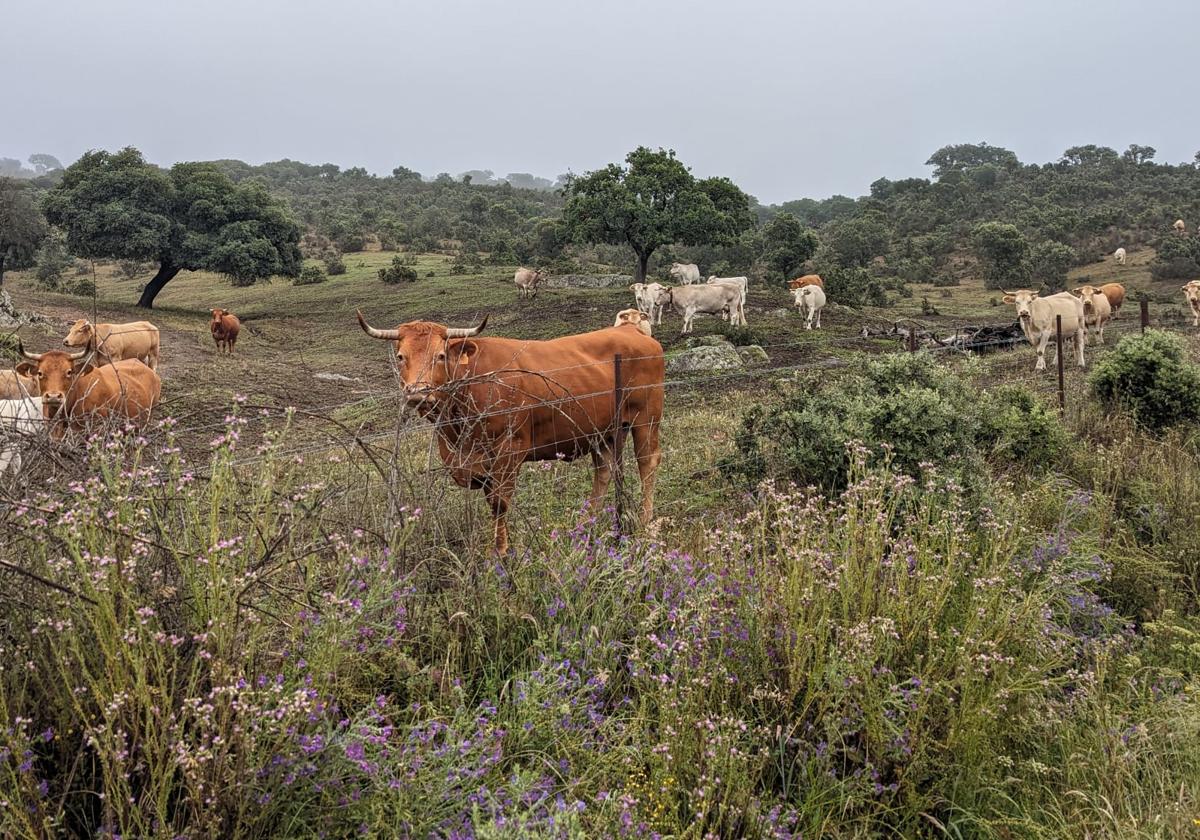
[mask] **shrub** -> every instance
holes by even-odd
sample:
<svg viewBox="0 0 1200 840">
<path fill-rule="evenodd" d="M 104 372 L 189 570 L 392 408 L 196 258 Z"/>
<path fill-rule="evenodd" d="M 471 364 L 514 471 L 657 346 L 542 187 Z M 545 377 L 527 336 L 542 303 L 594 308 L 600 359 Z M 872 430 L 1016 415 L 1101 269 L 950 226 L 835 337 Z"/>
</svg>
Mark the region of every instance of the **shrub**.
<svg viewBox="0 0 1200 840">
<path fill-rule="evenodd" d="M 42 246 L 36 254 L 36 266 L 35 275 L 39 283 L 45 288 L 54 290 L 59 288 L 64 273 L 74 265 L 74 260 L 67 250 L 65 237 L 56 233 L 46 238 Z"/>
<path fill-rule="evenodd" d="M 328 278 L 325 272 L 320 266 L 314 265 L 306 265 L 302 269 L 298 276 L 293 281 L 293 285 L 297 286 L 314 285 L 326 282 Z"/>
<path fill-rule="evenodd" d="M 417 271 L 405 263 L 404 258 L 400 256 L 393 257 L 390 267 L 378 269 L 379 279 L 386 284 L 397 284 L 407 282 L 415 282 L 418 278 Z"/>
<path fill-rule="evenodd" d="M 1139 424 L 1151 429 L 1159 429 L 1179 423 L 1200 419 L 1200 367 L 1186 359 L 1186 348 L 1182 339 L 1174 334 L 1159 330 L 1149 330 L 1144 334 L 1127 336 L 1120 341 L 1114 350 L 1099 359 L 1089 379 L 1090 390 L 1107 406 L 1127 411 Z"/>
<path fill-rule="evenodd" d="M 1067 450 L 1068 436 L 1057 412 L 1050 408 L 1027 389 L 1014 385 L 1006 385 L 983 393 L 976 441 L 985 457 L 1009 462 L 1037 470 L 1049 469 L 1056 464 Z"/>
<path fill-rule="evenodd" d="M 935 274 L 930 281 L 933 286 L 940 288 L 955 287 L 960 284 L 959 278 L 949 273 L 943 273 Z"/>
<path fill-rule="evenodd" d="M 329 276 L 334 276 L 346 274 L 347 269 L 343 257 L 339 252 L 333 251 L 327 251 L 322 258 L 326 271 Z"/>
<path fill-rule="evenodd" d="M 90 276 L 77 276 L 72 281 L 63 284 L 63 290 L 70 294 L 85 297 L 93 297 L 96 293 L 96 285 L 94 279 Z"/>
<path fill-rule="evenodd" d="M 1155 260 L 1150 265 L 1152 277 L 1157 280 L 1179 279 L 1190 280 L 1200 275 L 1200 238 L 1189 236 L 1183 237 L 1171 234 L 1157 243 Z"/>
<path fill-rule="evenodd" d="M 117 261 L 117 275 L 123 279 L 128 280 L 133 280 L 140 276 L 149 272 L 152 268 L 149 264 L 139 260 L 130 260 L 126 259 Z"/>
<path fill-rule="evenodd" d="M 740 325 L 733 325 L 723 321 L 718 331 L 731 343 L 736 346 L 746 346 L 764 343 L 752 327 Z"/>
<path fill-rule="evenodd" d="M 923 461 L 943 466 L 974 482 L 980 461 L 974 452 L 975 418 L 965 381 L 939 366 L 927 353 L 890 355 L 870 361 L 862 375 L 823 389 L 798 389 L 773 406 L 756 405 L 745 415 L 735 437 L 736 454 L 722 462 L 724 474 L 756 483 L 765 477 L 778 477 L 830 491 L 843 489 L 848 479 L 850 449 L 855 441 L 867 447 L 873 463 L 890 463 L 896 470 L 916 477 Z"/>
<path fill-rule="evenodd" d="M 339 250 L 343 253 L 354 253 L 364 251 L 366 244 L 366 239 L 364 234 L 360 232 L 348 232 L 337 238 L 337 245 Z"/>
</svg>

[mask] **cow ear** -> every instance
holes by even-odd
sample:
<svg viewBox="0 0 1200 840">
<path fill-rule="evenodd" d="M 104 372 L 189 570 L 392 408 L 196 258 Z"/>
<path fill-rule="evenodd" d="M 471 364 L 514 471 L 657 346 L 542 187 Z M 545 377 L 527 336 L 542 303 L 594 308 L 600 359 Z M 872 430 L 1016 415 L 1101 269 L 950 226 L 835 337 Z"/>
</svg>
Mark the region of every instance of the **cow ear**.
<svg viewBox="0 0 1200 840">
<path fill-rule="evenodd" d="M 37 373 L 37 365 L 31 362 L 25 361 L 16 365 L 14 369 L 16 373 L 23 376 L 30 377 L 34 377 Z"/>
<path fill-rule="evenodd" d="M 471 360 L 478 351 L 478 346 L 475 341 L 467 340 L 458 342 L 453 351 L 457 353 L 458 361 L 459 366 L 465 366 L 469 364 Z"/>
<path fill-rule="evenodd" d="M 1012 304 L 1016 302 L 1015 296 L 1011 295 L 1005 295 L 1003 298 L 1003 302 L 1007 304 Z"/>
</svg>

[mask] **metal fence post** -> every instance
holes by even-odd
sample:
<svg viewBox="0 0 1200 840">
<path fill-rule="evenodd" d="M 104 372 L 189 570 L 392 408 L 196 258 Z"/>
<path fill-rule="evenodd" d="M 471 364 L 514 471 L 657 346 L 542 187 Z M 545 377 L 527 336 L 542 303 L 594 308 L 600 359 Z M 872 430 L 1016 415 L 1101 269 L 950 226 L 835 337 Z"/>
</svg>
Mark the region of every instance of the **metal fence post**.
<svg viewBox="0 0 1200 840">
<path fill-rule="evenodd" d="M 1150 324 L 1149 309 L 1149 300 L 1143 297 L 1140 301 L 1140 319 L 1141 331 L 1144 333 L 1147 328 Z"/>
<path fill-rule="evenodd" d="M 1065 411 L 1064 365 L 1064 361 L 1063 357 L 1065 350 L 1063 345 L 1062 318 L 1061 314 L 1056 315 L 1056 352 L 1058 387 L 1058 396 L 1060 411 Z M 1074 340 L 1078 341 L 1082 340 L 1082 336 L 1077 332 Z"/>
<path fill-rule="evenodd" d="M 624 533 L 624 485 L 623 454 L 625 439 L 625 428 L 623 422 L 624 389 L 622 371 L 622 357 L 619 353 L 614 356 L 613 364 L 614 374 L 614 396 L 613 475 L 615 499 L 616 523 L 618 533 Z"/>
</svg>

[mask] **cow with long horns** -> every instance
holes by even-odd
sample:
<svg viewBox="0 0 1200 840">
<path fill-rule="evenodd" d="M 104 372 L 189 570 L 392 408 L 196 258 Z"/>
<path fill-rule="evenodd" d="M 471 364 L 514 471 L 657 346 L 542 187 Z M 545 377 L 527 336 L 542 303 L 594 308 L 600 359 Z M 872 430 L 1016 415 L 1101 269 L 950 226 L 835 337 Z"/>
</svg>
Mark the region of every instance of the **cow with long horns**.
<svg viewBox="0 0 1200 840">
<path fill-rule="evenodd" d="M 494 549 L 503 554 L 508 548 L 507 516 L 521 465 L 529 461 L 571 460 L 591 454 L 594 470 L 589 506 L 595 509 L 606 492 L 613 466 L 615 449 L 627 428 L 632 436 L 642 487 L 641 523 L 652 519 L 655 476 L 660 461 L 659 430 L 663 409 L 665 363 L 661 345 L 631 323 L 545 341 L 478 336 L 486 325 L 487 317 L 475 328 L 458 329 L 427 321 L 412 321 L 391 329 L 373 329 L 358 312 L 359 325 L 371 337 L 392 342 L 405 402 L 433 424 L 440 456 L 458 485 L 483 491 L 494 515 Z M 614 357 L 622 355 L 620 413 L 616 410 Z"/>
<path fill-rule="evenodd" d="M 29 353 L 18 341 L 18 349 L 24 360 L 16 368 L 17 372 L 34 380 L 41 395 L 43 416 L 50 425 L 50 435 L 53 440 L 62 440 L 68 428 L 78 431 L 85 430 L 95 422 L 120 421 L 122 426 L 127 422 L 139 427 L 146 425 L 154 407 L 158 404 L 161 392 L 161 380 L 155 371 L 136 359 L 127 359 L 99 365 L 83 358 L 89 351 L 73 353 L 55 350 L 39 354 Z"/>
</svg>

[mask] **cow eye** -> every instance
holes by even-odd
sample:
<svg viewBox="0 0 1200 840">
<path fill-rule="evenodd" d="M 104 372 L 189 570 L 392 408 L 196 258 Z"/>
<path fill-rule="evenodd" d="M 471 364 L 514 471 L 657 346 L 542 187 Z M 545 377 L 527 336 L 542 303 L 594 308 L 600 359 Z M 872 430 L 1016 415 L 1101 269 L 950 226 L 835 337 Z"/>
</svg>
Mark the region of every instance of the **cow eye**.
<svg viewBox="0 0 1200 840">
<path fill-rule="evenodd" d="M 441 362 L 446 360 L 446 352 L 439 352 L 437 355 L 437 362 Z"/>
</svg>

